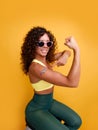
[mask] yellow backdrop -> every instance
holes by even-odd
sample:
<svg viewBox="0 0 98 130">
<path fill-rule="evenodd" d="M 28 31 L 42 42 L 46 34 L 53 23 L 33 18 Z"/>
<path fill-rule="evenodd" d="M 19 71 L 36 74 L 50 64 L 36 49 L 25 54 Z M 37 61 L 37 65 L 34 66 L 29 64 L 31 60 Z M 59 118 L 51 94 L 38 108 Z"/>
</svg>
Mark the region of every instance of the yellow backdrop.
<svg viewBox="0 0 98 130">
<path fill-rule="evenodd" d="M 97 0 L 90 1 L 86 0 L 79 1 L 79 0 L 38 0 L 24 0 L 2 0 L 0 3 L 0 130 L 24 130 L 25 126 L 24 111 L 26 105 L 31 98 L 33 94 L 33 90 L 29 82 L 28 78 L 23 73 L 21 69 L 20 62 L 20 48 L 22 44 L 24 36 L 30 28 L 37 25 L 46 27 L 53 32 L 57 39 L 59 47 L 59 50 L 63 50 L 65 48 L 63 44 L 66 36 L 72 35 L 76 38 L 80 47 L 81 51 L 81 77 L 79 87 L 74 89 L 65 88 L 56 86 L 55 91 L 54 97 L 64 103 L 65 103 L 77 111 L 80 115 L 83 121 L 82 128 L 81 126 L 80 130 L 98 130 L 98 70 L 98 32 L 97 34 L 98 26 L 98 13 Z M 55 68 L 63 73 L 67 73 L 70 66 L 71 60 L 73 58 L 70 58 L 66 66 L 67 67 Z"/>
</svg>

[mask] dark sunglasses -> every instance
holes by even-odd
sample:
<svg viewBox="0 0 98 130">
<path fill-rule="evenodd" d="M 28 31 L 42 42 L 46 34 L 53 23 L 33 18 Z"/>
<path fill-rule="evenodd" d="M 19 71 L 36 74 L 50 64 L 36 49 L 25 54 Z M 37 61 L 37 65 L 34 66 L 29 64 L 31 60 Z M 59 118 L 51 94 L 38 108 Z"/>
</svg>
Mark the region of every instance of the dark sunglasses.
<svg viewBox="0 0 98 130">
<path fill-rule="evenodd" d="M 39 41 L 38 43 L 37 41 L 37 46 L 42 47 L 43 47 L 45 43 L 43 41 Z M 46 43 L 48 48 L 49 47 L 50 47 L 54 44 L 52 43 L 54 42 L 50 41 Z"/>
</svg>

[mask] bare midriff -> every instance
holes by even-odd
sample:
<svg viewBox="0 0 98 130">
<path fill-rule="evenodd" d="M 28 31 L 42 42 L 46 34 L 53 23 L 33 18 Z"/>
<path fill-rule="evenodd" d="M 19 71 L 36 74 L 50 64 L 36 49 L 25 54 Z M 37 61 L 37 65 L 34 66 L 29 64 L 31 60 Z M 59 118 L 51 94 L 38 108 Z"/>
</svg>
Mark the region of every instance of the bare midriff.
<svg viewBox="0 0 98 130">
<path fill-rule="evenodd" d="M 44 90 L 40 91 L 33 91 L 37 94 L 48 94 L 53 93 L 53 91 L 54 87 Z"/>
</svg>

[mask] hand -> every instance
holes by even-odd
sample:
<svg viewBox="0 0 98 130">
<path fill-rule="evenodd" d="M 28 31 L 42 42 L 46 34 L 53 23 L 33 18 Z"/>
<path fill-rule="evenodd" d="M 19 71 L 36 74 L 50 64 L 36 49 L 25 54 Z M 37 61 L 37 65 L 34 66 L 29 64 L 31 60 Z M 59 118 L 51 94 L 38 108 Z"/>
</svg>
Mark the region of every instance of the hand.
<svg viewBox="0 0 98 130">
<path fill-rule="evenodd" d="M 75 50 L 76 49 L 78 48 L 78 45 L 75 39 L 73 38 L 75 37 L 69 37 L 65 39 L 65 43 L 64 44 L 70 48 Z"/>
<path fill-rule="evenodd" d="M 68 59 L 71 54 L 71 52 L 67 50 L 63 52 L 63 53 L 60 57 L 55 63 L 56 66 L 57 64 L 58 68 L 60 66 L 64 66 L 67 62 Z"/>
</svg>

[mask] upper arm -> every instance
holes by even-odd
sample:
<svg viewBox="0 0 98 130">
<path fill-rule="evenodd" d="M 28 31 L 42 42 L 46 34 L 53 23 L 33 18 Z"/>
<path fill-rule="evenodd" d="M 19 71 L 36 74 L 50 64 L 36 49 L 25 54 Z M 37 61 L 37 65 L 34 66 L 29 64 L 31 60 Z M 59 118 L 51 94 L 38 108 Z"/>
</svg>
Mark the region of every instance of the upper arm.
<svg viewBox="0 0 98 130">
<path fill-rule="evenodd" d="M 38 64 L 34 64 L 36 65 L 31 65 L 31 69 L 30 67 L 31 71 L 31 73 L 32 73 L 34 77 L 35 75 L 37 79 L 38 78 L 40 80 L 44 80 L 51 83 L 55 85 L 62 86 L 67 86 L 71 87 L 72 86 L 71 83 L 68 78 L 64 75 L 58 72 L 52 70 L 48 68 L 45 68 L 45 67 Z"/>
</svg>

